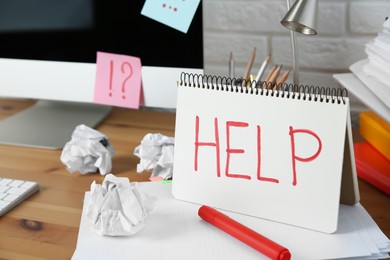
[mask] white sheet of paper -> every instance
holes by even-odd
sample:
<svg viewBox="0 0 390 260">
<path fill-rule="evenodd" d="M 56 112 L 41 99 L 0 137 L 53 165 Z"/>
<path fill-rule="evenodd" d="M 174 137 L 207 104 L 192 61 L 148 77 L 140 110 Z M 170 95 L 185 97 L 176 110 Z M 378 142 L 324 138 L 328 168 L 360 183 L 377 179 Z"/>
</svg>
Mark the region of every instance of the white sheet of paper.
<svg viewBox="0 0 390 260">
<path fill-rule="evenodd" d="M 371 109 L 385 120 L 390 123 L 390 109 L 371 91 L 352 73 L 344 73 L 342 74 L 334 74 L 333 77 L 344 87 L 348 89 L 348 91 L 354 95 L 360 100 L 368 107 Z"/>
<path fill-rule="evenodd" d="M 176 200 L 171 195 L 171 184 L 166 184 L 159 182 L 139 183 L 139 188 L 148 195 L 156 197 L 156 204 L 144 228 L 138 233 L 131 237 L 110 237 L 97 235 L 91 230 L 85 213 L 89 198 L 89 192 L 85 196 L 83 214 L 81 220 L 77 247 L 72 259 L 155 259 L 159 260 L 184 259 L 204 260 L 213 259 L 243 259 L 247 260 L 256 259 L 267 259 L 263 255 L 234 238 L 223 232 L 199 218 L 197 214 L 200 205 Z M 292 254 L 292 259 L 333 259 L 347 257 L 355 257 L 362 259 L 371 255 L 370 249 L 375 249 L 380 245 L 390 251 L 390 242 L 360 204 L 353 206 L 347 206 L 343 205 L 340 207 L 339 228 L 335 234 L 327 234 L 309 230 L 230 212 L 223 211 L 225 214 L 289 249 Z M 369 236 L 362 240 L 361 233 L 368 232 Z M 359 223 L 350 221 L 356 218 L 360 219 Z"/>
</svg>

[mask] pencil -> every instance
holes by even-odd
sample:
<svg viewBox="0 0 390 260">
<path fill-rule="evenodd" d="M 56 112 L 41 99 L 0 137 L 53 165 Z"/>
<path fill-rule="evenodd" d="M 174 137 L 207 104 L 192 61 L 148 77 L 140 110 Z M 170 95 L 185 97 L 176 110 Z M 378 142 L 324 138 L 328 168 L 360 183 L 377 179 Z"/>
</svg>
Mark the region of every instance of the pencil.
<svg viewBox="0 0 390 260">
<path fill-rule="evenodd" d="M 278 67 L 278 65 L 274 65 L 276 66 L 272 67 L 267 76 L 262 85 L 263 88 L 267 88 L 269 83 L 268 83 L 271 77 L 275 71 Z"/>
<path fill-rule="evenodd" d="M 233 52 L 230 53 L 229 64 L 229 76 L 230 78 L 234 78 L 235 74 L 235 67 L 234 63 Z"/>
<path fill-rule="evenodd" d="M 250 77 L 250 72 L 255 58 L 256 52 L 256 47 L 255 47 L 248 61 L 245 72 L 243 78 L 243 80 L 248 81 Z"/>
<path fill-rule="evenodd" d="M 265 80 L 263 81 L 268 81 L 273 73 L 276 69 L 278 66 L 279 65 L 276 65 L 272 67 L 267 76 Z"/>
<path fill-rule="evenodd" d="M 256 82 L 260 81 L 263 74 L 271 58 L 271 57 L 270 53 L 265 59 L 262 64 L 257 75 L 255 80 Z"/>
<path fill-rule="evenodd" d="M 286 71 L 279 79 L 275 87 L 277 90 L 281 88 L 280 87 L 284 84 L 287 79 L 289 75 L 290 69 Z"/>
<path fill-rule="evenodd" d="M 277 67 L 273 73 L 272 74 L 268 81 L 271 86 L 272 87 L 275 83 L 280 73 L 283 66 L 282 64 L 281 66 Z"/>
</svg>

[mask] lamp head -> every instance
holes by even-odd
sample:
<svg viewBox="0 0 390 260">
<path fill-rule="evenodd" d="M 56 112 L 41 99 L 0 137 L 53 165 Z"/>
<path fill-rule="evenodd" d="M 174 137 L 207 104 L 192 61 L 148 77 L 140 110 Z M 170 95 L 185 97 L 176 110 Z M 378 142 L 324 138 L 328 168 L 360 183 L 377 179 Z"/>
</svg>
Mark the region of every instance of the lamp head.
<svg viewBox="0 0 390 260">
<path fill-rule="evenodd" d="M 281 20 L 281 24 L 287 28 L 294 31 L 304 34 L 309 35 L 317 35 L 316 28 L 317 20 L 316 18 L 317 14 L 318 0 L 297 0 L 288 11 L 284 18 Z"/>
</svg>

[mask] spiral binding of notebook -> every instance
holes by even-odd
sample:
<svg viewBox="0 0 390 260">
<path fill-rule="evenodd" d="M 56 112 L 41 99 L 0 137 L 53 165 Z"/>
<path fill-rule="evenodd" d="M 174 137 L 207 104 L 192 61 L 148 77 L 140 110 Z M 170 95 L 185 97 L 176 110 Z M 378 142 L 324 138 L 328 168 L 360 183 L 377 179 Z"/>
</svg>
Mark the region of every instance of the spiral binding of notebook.
<svg viewBox="0 0 390 260">
<path fill-rule="evenodd" d="M 237 92 L 249 94 L 270 96 L 274 96 L 283 98 L 300 99 L 318 102 L 345 104 L 345 100 L 348 96 L 348 91 L 344 88 L 329 88 L 316 86 L 300 85 L 289 84 L 287 83 L 279 84 L 263 81 L 255 82 L 257 81 L 247 81 L 244 79 L 240 79 L 220 76 L 196 74 L 183 72 L 181 73 L 179 85 L 198 88 L 213 89 L 222 91 Z"/>
</svg>

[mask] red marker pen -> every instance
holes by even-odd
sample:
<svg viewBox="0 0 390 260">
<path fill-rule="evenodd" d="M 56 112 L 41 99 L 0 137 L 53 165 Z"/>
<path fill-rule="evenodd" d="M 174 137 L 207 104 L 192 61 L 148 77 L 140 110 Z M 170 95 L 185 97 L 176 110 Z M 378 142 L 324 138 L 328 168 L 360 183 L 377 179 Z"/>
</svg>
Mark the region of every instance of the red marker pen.
<svg viewBox="0 0 390 260">
<path fill-rule="evenodd" d="M 265 255 L 272 259 L 285 260 L 289 260 L 291 257 L 289 250 L 265 237 L 256 232 L 249 228 L 241 224 L 220 212 L 214 209 L 207 206 L 201 206 L 199 209 L 198 214 L 201 218 L 248 245 Z"/>
</svg>

